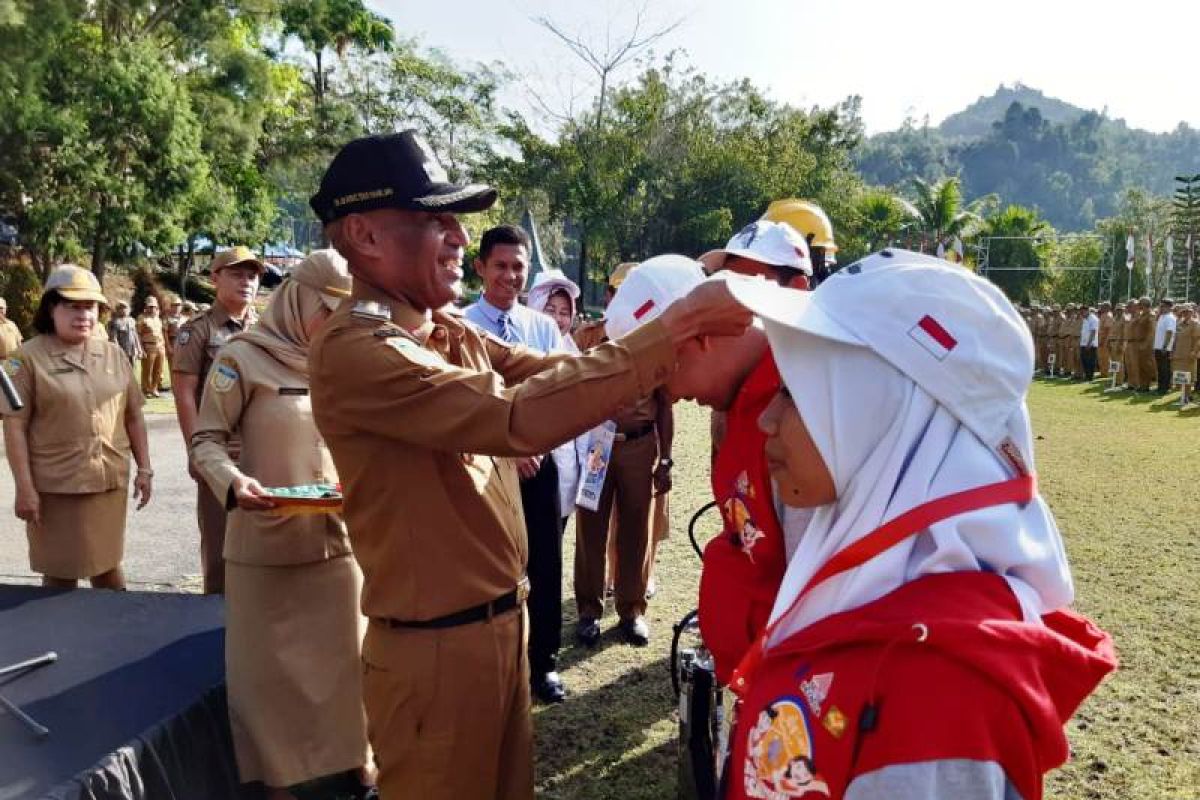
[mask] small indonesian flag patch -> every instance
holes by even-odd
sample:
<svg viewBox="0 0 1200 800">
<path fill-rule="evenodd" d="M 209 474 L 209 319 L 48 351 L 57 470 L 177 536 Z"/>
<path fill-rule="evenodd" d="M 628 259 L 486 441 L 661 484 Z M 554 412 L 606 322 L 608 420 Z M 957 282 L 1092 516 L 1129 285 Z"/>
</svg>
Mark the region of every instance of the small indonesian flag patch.
<svg viewBox="0 0 1200 800">
<path fill-rule="evenodd" d="M 635 319 L 640 320 L 655 307 L 655 301 L 652 299 L 648 299 L 639 307 L 634 312 Z"/>
<path fill-rule="evenodd" d="M 959 343 L 936 319 L 926 314 L 921 320 L 908 331 L 908 335 L 924 348 L 939 361 L 944 360 Z"/>
</svg>

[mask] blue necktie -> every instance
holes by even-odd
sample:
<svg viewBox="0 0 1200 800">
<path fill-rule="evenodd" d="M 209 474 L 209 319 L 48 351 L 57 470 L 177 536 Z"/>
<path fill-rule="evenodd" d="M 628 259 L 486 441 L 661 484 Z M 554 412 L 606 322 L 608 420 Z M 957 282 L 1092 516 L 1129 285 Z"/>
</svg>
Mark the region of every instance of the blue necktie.
<svg viewBox="0 0 1200 800">
<path fill-rule="evenodd" d="M 501 312 L 498 317 L 499 333 L 500 338 L 506 342 L 514 343 L 518 342 L 515 328 L 509 315 L 505 312 Z"/>
</svg>

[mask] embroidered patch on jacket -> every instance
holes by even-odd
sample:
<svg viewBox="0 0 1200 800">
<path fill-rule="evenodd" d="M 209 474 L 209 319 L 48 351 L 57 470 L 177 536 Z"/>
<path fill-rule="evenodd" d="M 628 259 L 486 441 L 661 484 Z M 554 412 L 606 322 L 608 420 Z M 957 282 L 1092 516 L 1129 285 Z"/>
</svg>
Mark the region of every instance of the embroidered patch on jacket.
<svg viewBox="0 0 1200 800">
<path fill-rule="evenodd" d="M 757 542 L 765 537 L 765 533 L 757 525 L 750 514 L 747 502 L 755 497 L 754 487 L 750 483 L 747 473 L 743 470 L 734 480 L 732 495 L 724 502 L 723 511 L 730 526 L 738 541 L 741 550 L 752 562 L 754 561 L 753 550 Z"/>
<path fill-rule="evenodd" d="M 822 706 L 828 696 L 834 677 L 833 673 L 821 673 L 800 683 L 800 689 L 804 696 L 813 715 L 820 716 Z"/>
<path fill-rule="evenodd" d="M 822 724 L 826 731 L 836 739 L 840 739 L 846 730 L 847 720 L 843 712 L 834 704 L 825 715 L 822 720 Z"/>
<path fill-rule="evenodd" d="M 233 387 L 240 377 L 240 376 L 233 362 L 226 360 L 221 360 L 213 369 L 210 381 L 212 387 L 215 392 L 222 393 L 226 393 Z"/>
<path fill-rule="evenodd" d="M 744 792 L 748 797 L 769 800 L 791 800 L 795 798 L 829 797 L 829 789 L 815 765 L 811 731 L 808 718 L 801 699 L 796 697 L 783 697 L 771 703 L 761 711 L 748 732 L 747 747 L 743 771 Z"/>
<path fill-rule="evenodd" d="M 190 341 L 191 335 L 190 329 L 185 329 L 180 331 L 177 335 L 175 343 L 178 345 L 186 345 Z"/>
<path fill-rule="evenodd" d="M 11 357 L 4 362 L 4 371 L 11 377 L 16 376 L 22 365 L 22 360 L 18 357 Z"/>
</svg>

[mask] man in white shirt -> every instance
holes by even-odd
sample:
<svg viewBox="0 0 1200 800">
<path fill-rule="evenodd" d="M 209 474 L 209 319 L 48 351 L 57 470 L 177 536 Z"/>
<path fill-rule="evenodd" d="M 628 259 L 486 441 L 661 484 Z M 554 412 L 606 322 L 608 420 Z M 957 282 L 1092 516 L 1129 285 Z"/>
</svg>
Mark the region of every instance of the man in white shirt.
<svg viewBox="0 0 1200 800">
<path fill-rule="evenodd" d="M 529 625 L 528 649 L 533 694 L 547 704 L 565 700 L 565 689 L 556 670 L 558 652 L 561 646 L 562 594 L 561 586 L 563 529 L 558 496 L 558 474 L 554 459 L 547 455 L 516 459 L 529 547 L 527 570 L 530 586 L 528 603 Z M 556 323 L 548 316 L 518 303 L 518 298 L 525 287 L 529 266 L 530 240 L 525 230 L 505 224 L 485 231 L 481 239 L 479 256 L 473 265 L 485 284 L 479 300 L 464 310 L 466 319 L 503 340 L 543 353 L 564 352 L 566 348 Z"/>
<path fill-rule="evenodd" d="M 1157 394 L 1164 395 L 1170 390 L 1171 376 L 1170 365 L 1177 325 L 1177 321 L 1173 311 L 1173 301 L 1169 299 L 1163 299 L 1159 307 L 1159 314 L 1155 329 L 1154 346 L 1154 357 L 1157 374 Z"/>
<path fill-rule="evenodd" d="M 1084 316 L 1082 324 L 1079 344 L 1081 368 L 1084 380 L 1088 382 L 1092 380 L 1097 367 L 1097 353 L 1100 321 L 1095 311 L 1092 307 L 1081 307 L 1079 313 Z"/>
</svg>

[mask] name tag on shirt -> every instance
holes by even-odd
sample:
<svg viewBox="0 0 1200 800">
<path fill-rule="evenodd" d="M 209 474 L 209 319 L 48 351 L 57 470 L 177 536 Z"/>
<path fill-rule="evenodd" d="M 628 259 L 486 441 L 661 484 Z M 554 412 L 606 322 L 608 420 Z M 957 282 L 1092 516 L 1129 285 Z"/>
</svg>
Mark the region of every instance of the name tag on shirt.
<svg viewBox="0 0 1200 800">
<path fill-rule="evenodd" d="M 277 393 L 281 396 L 307 396 L 309 393 L 309 389 L 305 387 L 280 387 Z"/>
<path fill-rule="evenodd" d="M 74 371 L 72 367 L 62 367 L 51 370 L 51 374 L 57 375 L 62 374 L 68 374 Z"/>
</svg>

